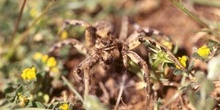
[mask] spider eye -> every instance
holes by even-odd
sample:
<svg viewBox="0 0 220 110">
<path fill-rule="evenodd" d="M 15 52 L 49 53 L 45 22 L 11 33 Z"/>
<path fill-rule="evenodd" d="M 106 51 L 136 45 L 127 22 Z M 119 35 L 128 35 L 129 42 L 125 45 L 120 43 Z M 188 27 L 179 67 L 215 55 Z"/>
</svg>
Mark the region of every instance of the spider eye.
<svg viewBox="0 0 220 110">
<path fill-rule="evenodd" d="M 103 40 L 101 41 L 103 45 L 107 45 L 108 43 L 105 41 Z"/>
<path fill-rule="evenodd" d="M 77 69 L 77 74 L 80 74 L 81 73 L 81 69 Z"/>
</svg>

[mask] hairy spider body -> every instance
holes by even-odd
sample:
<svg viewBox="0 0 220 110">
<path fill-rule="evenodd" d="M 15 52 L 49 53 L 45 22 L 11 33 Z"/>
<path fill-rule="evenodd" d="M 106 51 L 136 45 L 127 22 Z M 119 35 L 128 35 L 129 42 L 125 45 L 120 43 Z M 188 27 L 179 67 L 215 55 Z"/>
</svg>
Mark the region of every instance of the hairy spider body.
<svg viewBox="0 0 220 110">
<path fill-rule="evenodd" d="M 121 56 L 121 52 L 120 54 L 121 48 L 121 44 L 118 40 L 111 37 L 107 37 L 98 39 L 97 40 L 95 47 L 97 51 L 97 52 L 100 56 L 102 61 L 107 64 L 109 64 L 115 61 L 116 60 L 118 60 Z"/>
<path fill-rule="evenodd" d="M 159 48 L 169 54 L 173 60 L 177 62 L 180 67 L 182 67 L 182 66 L 173 55 L 167 48 L 163 46 L 155 40 L 149 37 L 154 34 L 158 35 L 162 34 L 158 31 L 153 30 L 148 28 L 141 28 L 139 25 L 135 24 L 134 27 L 135 31 L 128 36 L 127 34 L 128 30 L 128 21 L 126 17 L 123 19 L 121 31 L 118 37 L 114 35 L 113 36 L 113 31 L 112 27 L 114 27 L 108 22 L 103 22 L 92 25 L 89 23 L 83 21 L 77 20 L 66 20 L 62 30 L 64 30 L 67 24 L 74 25 L 78 25 L 82 26 L 86 28 L 85 36 L 86 46 L 82 43 L 81 43 L 75 39 L 70 39 L 64 40 L 56 44 L 50 49 L 50 53 L 54 51 L 57 47 L 58 48 L 62 47 L 62 45 L 70 44 L 74 47 L 80 52 L 86 55 L 88 55 L 88 57 L 79 64 L 73 71 L 74 77 L 75 75 L 77 79 L 81 80 L 81 78 L 77 75 L 80 73 L 84 71 L 85 70 L 89 71 L 92 67 L 98 63 L 100 63 L 108 65 L 112 63 L 117 61 L 119 62 L 123 62 L 124 67 L 127 69 L 128 67 L 128 60 L 130 60 L 137 64 L 142 68 L 144 76 L 144 78 L 147 84 L 147 90 L 148 94 L 149 94 L 151 90 L 150 85 L 150 76 L 147 63 L 138 54 L 133 51 L 136 48 L 141 44 L 145 42 L 147 42 L 152 45 L 158 48 Z"/>
</svg>

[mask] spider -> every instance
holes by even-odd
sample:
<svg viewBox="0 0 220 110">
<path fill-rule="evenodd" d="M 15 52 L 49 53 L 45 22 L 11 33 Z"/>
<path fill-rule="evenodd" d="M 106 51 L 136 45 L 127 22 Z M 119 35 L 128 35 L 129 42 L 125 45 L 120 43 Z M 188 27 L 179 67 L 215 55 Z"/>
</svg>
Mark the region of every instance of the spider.
<svg viewBox="0 0 220 110">
<path fill-rule="evenodd" d="M 113 27 L 111 23 L 110 22 L 106 22 L 104 21 L 93 24 L 91 24 L 87 22 L 79 20 L 65 20 L 65 22 L 62 28 L 63 31 L 65 29 L 67 25 L 80 26 L 85 27 L 86 29 L 85 34 L 85 38 L 86 44 L 82 43 L 75 39 L 67 39 L 57 43 L 48 51 L 51 53 L 58 48 L 60 48 L 64 45 L 71 45 L 77 49 L 77 50 L 83 54 L 88 55 L 86 59 L 81 62 L 73 71 L 74 76 L 78 79 L 81 80 L 81 78 L 77 75 L 83 72 L 88 72 L 89 75 L 89 70 L 94 67 L 97 63 L 108 65 L 114 62 L 122 62 L 124 67 L 127 69 L 129 64 L 128 61 L 130 60 L 137 64 L 142 68 L 145 82 L 147 83 L 147 92 L 149 95 L 151 90 L 150 85 L 150 76 L 148 66 L 145 60 L 144 60 L 134 51 L 133 50 L 143 43 L 146 42 L 154 46 L 167 53 L 177 64 L 178 66 L 183 68 L 176 58 L 170 51 L 169 49 L 162 45 L 157 41 L 150 37 L 153 35 L 163 35 L 158 31 L 153 29 L 147 28 L 142 28 L 138 25 L 134 23 L 134 32 L 132 32 L 129 36 L 128 33 L 128 26 L 129 22 L 127 17 L 124 17 L 122 20 L 121 30 L 119 34 L 120 35 L 115 35 L 113 31 Z M 88 80 L 88 75 L 84 75 L 84 77 L 87 77 L 87 82 Z"/>
</svg>

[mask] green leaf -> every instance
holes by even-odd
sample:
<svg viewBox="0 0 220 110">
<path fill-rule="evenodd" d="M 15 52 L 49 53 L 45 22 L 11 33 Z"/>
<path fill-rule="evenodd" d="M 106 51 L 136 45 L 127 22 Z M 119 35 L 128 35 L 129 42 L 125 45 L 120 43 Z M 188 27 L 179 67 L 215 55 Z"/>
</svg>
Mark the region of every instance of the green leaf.
<svg viewBox="0 0 220 110">
<path fill-rule="evenodd" d="M 202 61 L 204 61 L 204 59 L 196 52 L 192 54 L 192 58 L 193 57 Z"/>
<path fill-rule="evenodd" d="M 33 105 L 34 105 L 32 101 L 28 101 L 28 105 L 27 103 L 26 107 L 33 107 Z"/>
<path fill-rule="evenodd" d="M 193 69 L 194 68 L 194 64 L 195 62 L 194 61 L 190 61 L 188 65 L 187 71 L 188 69 L 189 71 Z"/>
<path fill-rule="evenodd" d="M 92 95 L 88 95 L 88 97 L 87 95 L 84 101 L 84 108 L 87 110 L 108 110 L 108 108 L 103 105 L 96 96 Z"/>
<path fill-rule="evenodd" d="M 173 73 L 175 75 L 182 75 L 183 73 L 183 71 L 179 69 L 175 69 Z"/>
<path fill-rule="evenodd" d="M 48 109 L 55 109 L 57 106 L 58 108 L 59 102 L 56 101 L 54 102 L 48 106 Z"/>
<path fill-rule="evenodd" d="M 215 45 L 219 45 L 219 42 L 213 41 L 215 40 L 210 39 L 207 44 L 208 47 L 211 47 Z"/>
<path fill-rule="evenodd" d="M 33 103 L 35 104 L 34 105 L 38 108 L 45 108 L 43 104 L 37 101 Z"/>
</svg>

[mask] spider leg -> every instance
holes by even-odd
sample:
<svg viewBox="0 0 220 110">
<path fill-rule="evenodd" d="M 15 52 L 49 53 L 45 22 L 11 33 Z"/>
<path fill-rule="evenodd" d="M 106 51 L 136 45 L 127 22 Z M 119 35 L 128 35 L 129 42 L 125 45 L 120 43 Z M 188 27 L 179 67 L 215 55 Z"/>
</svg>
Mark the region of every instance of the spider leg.
<svg viewBox="0 0 220 110">
<path fill-rule="evenodd" d="M 81 62 L 72 72 L 74 76 L 75 76 L 77 81 L 80 81 L 81 79 L 79 75 L 77 74 L 80 74 L 82 71 L 87 70 L 88 70 L 88 73 L 90 69 L 96 64 L 97 64 L 100 58 L 98 54 L 94 54 L 92 55 Z"/>
<path fill-rule="evenodd" d="M 134 28 L 137 30 L 141 30 L 140 29 L 144 31 L 147 36 L 158 35 L 163 36 L 165 35 L 161 32 L 155 29 L 147 27 L 141 27 L 140 25 L 136 24 L 134 24 Z"/>
<path fill-rule="evenodd" d="M 75 26 L 79 25 L 87 28 L 91 26 L 91 24 L 87 22 L 79 20 L 72 20 L 69 19 L 65 20 L 65 21 L 63 25 L 63 29 L 64 27 L 65 29 L 66 25 L 71 25 Z"/>
<path fill-rule="evenodd" d="M 84 73 L 84 79 L 83 77 L 84 81 L 84 98 L 88 98 L 87 97 L 89 93 L 89 82 L 90 78 L 89 76 L 90 70 L 99 60 L 99 56 L 98 54 L 94 54 L 84 60 L 72 71 L 73 75 L 78 83 L 80 81 L 83 79 L 78 75 L 82 72 Z"/>
<path fill-rule="evenodd" d="M 127 51 L 127 56 L 135 63 L 141 66 L 143 70 L 144 74 L 144 80 L 147 84 L 147 92 L 148 94 L 147 99 L 148 99 L 151 97 L 149 96 L 151 92 L 150 81 L 150 76 L 147 63 L 136 53 L 132 51 Z"/>
<path fill-rule="evenodd" d="M 130 45 L 132 41 L 136 39 L 140 36 L 143 36 L 143 33 L 141 33 L 136 30 L 131 34 L 129 35 L 125 42 L 129 44 Z"/>
<path fill-rule="evenodd" d="M 133 28 L 134 26 L 135 30 L 143 30 L 147 36 L 157 35 L 161 36 L 165 36 L 169 38 L 170 40 L 169 36 L 167 36 L 161 32 L 159 30 L 147 27 L 141 27 L 139 24 L 135 23 L 134 25 L 133 23 Z"/>
<path fill-rule="evenodd" d="M 79 52 L 85 55 L 89 53 L 90 53 L 88 48 L 82 44 L 82 43 L 75 39 L 67 39 L 65 40 L 64 40 L 60 42 L 59 42 L 52 46 L 49 50 L 49 54 L 50 56 L 53 52 L 54 51 L 59 48 L 61 48 L 65 45 L 71 45 L 76 48 Z"/>
<path fill-rule="evenodd" d="M 77 26 L 81 26 L 86 28 L 85 37 L 86 45 L 89 47 L 93 46 L 95 42 L 96 34 L 96 28 L 94 27 L 89 23 L 84 21 L 78 20 L 65 20 L 65 21 L 62 27 L 61 32 L 64 31 L 67 25 Z"/>
<path fill-rule="evenodd" d="M 96 33 L 97 37 L 102 38 L 112 36 L 114 29 L 114 27 L 111 22 L 107 21 L 100 21 L 98 22 L 97 22 L 93 25 L 96 29 Z"/>
<path fill-rule="evenodd" d="M 139 37 L 137 38 L 128 44 L 128 49 L 132 50 L 139 46 L 141 44 L 145 42 L 147 42 L 151 45 L 152 45 L 157 48 L 165 52 L 170 56 L 171 60 L 173 60 L 174 63 L 179 66 L 182 70 L 187 71 L 180 63 L 178 60 L 168 48 L 162 45 L 158 42 L 152 38 L 148 37 Z"/>
<path fill-rule="evenodd" d="M 104 70 L 109 70 L 110 66 L 106 64 L 103 60 L 99 60 L 101 61 L 99 63 Z"/>
<path fill-rule="evenodd" d="M 128 31 L 128 24 L 129 26 L 128 18 L 129 17 L 125 16 L 122 18 L 121 30 L 119 35 L 119 39 L 120 41 L 124 41 L 126 39 Z"/>
<path fill-rule="evenodd" d="M 123 64 L 125 68 L 128 68 L 128 58 L 126 50 L 127 50 L 127 46 L 126 48 L 124 47 L 123 46 L 122 52 Z"/>
<path fill-rule="evenodd" d="M 163 38 L 164 39 L 168 41 L 172 41 L 170 37 L 155 29 L 154 29 L 147 27 L 143 27 L 143 28 L 139 25 L 137 24 L 132 25 L 134 26 L 135 30 L 132 34 L 128 37 L 126 42 L 129 42 L 135 39 L 144 34 L 146 36 L 154 36 L 152 35 L 162 36 Z M 140 31 L 144 32 L 145 33 L 140 33 Z"/>
</svg>

